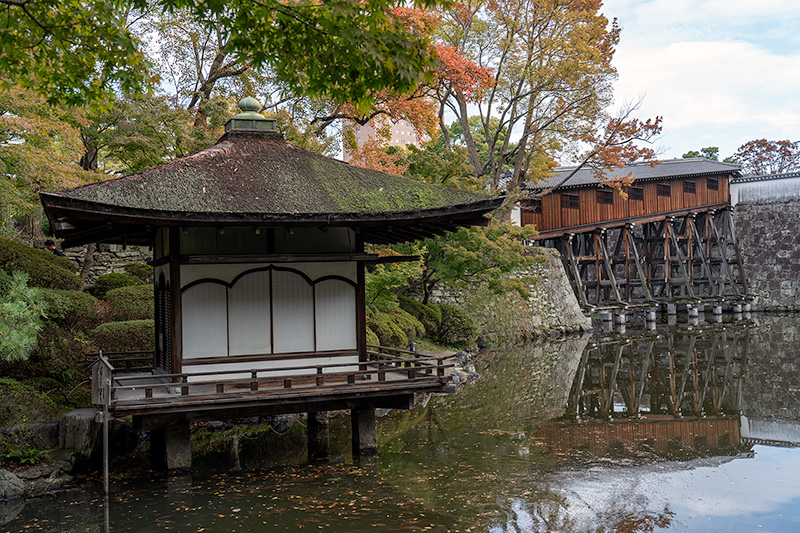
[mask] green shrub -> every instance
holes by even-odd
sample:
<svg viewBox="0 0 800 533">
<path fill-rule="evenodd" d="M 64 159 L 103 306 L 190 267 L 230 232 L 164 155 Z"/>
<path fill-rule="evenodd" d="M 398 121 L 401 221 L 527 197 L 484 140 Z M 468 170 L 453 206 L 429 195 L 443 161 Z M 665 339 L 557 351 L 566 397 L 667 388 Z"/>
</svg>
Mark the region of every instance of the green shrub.
<svg viewBox="0 0 800 533">
<path fill-rule="evenodd" d="M 90 337 L 95 348 L 107 352 L 117 352 L 150 351 L 154 350 L 154 320 L 131 320 L 119 322 L 110 322 L 102 324 L 90 332 Z"/>
<path fill-rule="evenodd" d="M 42 289 L 42 295 L 47 302 L 46 318 L 63 328 L 74 331 L 87 331 L 98 325 L 98 299 L 86 292 L 57 289 Z"/>
<path fill-rule="evenodd" d="M 123 270 L 124 268 L 125 272 L 138 278 L 146 282 L 152 280 L 154 271 L 153 267 L 149 265 L 142 263 L 131 263 L 124 265 Z"/>
<path fill-rule="evenodd" d="M 95 280 L 94 296 L 100 299 L 105 299 L 107 292 L 117 288 L 144 284 L 144 281 L 133 275 L 125 273 L 108 273 L 100 276 Z"/>
<path fill-rule="evenodd" d="M 366 329 L 366 336 L 367 344 L 374 345 L 379 345 L 380 341 L 377 335 L 368 327 Z"/>
<path fill-rule="evenodd" d="M 86 363 L 85 355 L 92 350 L 84 333 L 61 328 L 53 323 L 48 323 L 41 332 L 37 345 L 31 353 L 28 364 L 18 370 L 14 375 L 41 382 L 48 378 L 59 383 L 59 387 L 50 387 L 58 389 L 70 386 L 87 378 Z"/>
<path fill-rule="evenodd" d="M 402 309 L 410 314 L 421 322 L 427 332 L 432 332 L 438 327 L 441 321 L 441 311 L 437 306 L 424 304 L 421 302 L 405 296 L 398 296 L 399 302 Z"/>
<path fill-rule="evenodd" d="M 370 311 L 367 315 L 367 323 L 368 327 L 378 338 L 380 346 L 392 347 L 406 350 L 411 342 L 425 334 L 425 329 L 421 322 L 408 313 L 398 308 L 398 309 L 385 312 Z"/>
<path fill-rule="evenodd" d="M 473 318 L 463 308 L 450 304 L 442 304 L 438 306 L 441 311 L 441 322 L 438 327 L 434 330 L 432 336 L 435 341 L 446 345 L 461 348 L 469 346 L 475 338 L 477 334 L 477 326 Z"/>
<path fill-rule="evenodd" d="M 54 402 L 46 395 L 28 386 L 10 378 L 0 378 L 0 428 L 13 428 L 13 431 L 5 431 L 0 434 L 0 446 L 11 456 L 3 459 L 22 461 L 27 455 L 23 450 L 32 449 L 29 444 L 32 438 L 30 424 L 48 422 L 54 417 L 58 410 Z"/>
<path fill-rule="evenodd" d="M 107 304 L 104 314 L 107 321 L 122 321 L 152 319 L 154 318 L 154 298 L 153 285 L 141 285 L 127 286 L 114 289 L 108 291 L 105 296 L 105 300 Z"/>
<path fill-rule="evenodd" d="M 62 289 L 79 289 L 83 287 L 83 280 L 75 274 L 76 266 L 69 260 L 6 238 L 0 238 L 0 269 L 10 274 L 16 271 L 26 272 L 29 277 L 28 282 L 29 286 Z"/>
</svg>

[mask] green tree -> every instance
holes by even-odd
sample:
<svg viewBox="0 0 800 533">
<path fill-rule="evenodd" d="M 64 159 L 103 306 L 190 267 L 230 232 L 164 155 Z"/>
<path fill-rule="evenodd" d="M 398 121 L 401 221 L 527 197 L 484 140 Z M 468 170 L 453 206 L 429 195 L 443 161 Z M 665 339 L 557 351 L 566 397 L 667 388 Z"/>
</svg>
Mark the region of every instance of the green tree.
<svg viewBox="0 0 800 533">
<path fill-rule="evenodd" d="M 14 272 L 12 277 L 0 270 L 0 359 L 7 361 L 26 360 L 36 346 L 39 334 L 43 327 L 43 318 L 45 314 L 46 302 L 38 289 L 27 287 L 28 274 L 21 272 Z"/>
<path fill-rule="evenodd" d="M 0 91 L 0 213 L 2 217 L 2 232 L 8 234 L 18 230 L 13 224 L 22 222 L 22 233 L 28 237 L 41 237 L 40 207 L 37 195 L 38 191 L 73 187 L 100 178 L 97 174 L 83 171 L 76 163 L 82 150 L 78 127 L 87 121 L 80 109 L 54 107 L 46 104 L 44 98 L 31 93 L 20 86 L 10 86 L 6 91 Z"/>
<path fill-rule="evenodd" d="M 4 76 L 4 87 L 23 86 L 37 94 L 46 96 L 50 103 L 74 105 L 90 102 L 104 102 L 113 88 L 118 87 L 124 90 L 142 89 L 149 81 L 144 55 L 140 52 L 140 44 L 128 28 L 128 16 L 133 8 L 145 8 L 145 0 L 30 0 L 26 1 L 0 0 L 0 69 Z"/>
<path fill-rule="evenodd" d="M 493 293 L 498 294 L 514 290 L 524 296 L 528 296 L 527 279 L 521 274 L 525 267 L 531 265 L 535 260 L 525 242 L 537 233 L 530 227 L 520 227 L 494 219 L 489 226 L 466 228 L 424 241 L 425 250 L 422 256 L 423 265 L 420 276 L 398 291 L 402 293 L 407 289 L 421 287 L 423 294 L 423 303 L 427 303 L 436 285 L 445 284 L 452 287 L 473 288 L 480 284 L 486 285 Z"/>
<path fill-rule="evenodd" d="M 682 158 L 697 158 L 702 157 L 712 161 L 718 161 L 719 155 L 719 147 L 706 147 L 699 150 L 701 151 L 696 151 L 692 150 L 682 155 Z"/>
<path fill-rule="evenodd" d="M 21 84 L 47 95 L 51 102 L 103 102 L 118 87 L 126 91 L 141 89 L 150 83 L 141 44 L 128 28 L 131 12 L 147 10 L 175 12 L 184 8 L 193 22 L 223 37 L 218 49 L 257 69 L 270 66 L 278 79 L 293 91 L 356 103 L 360 107 L 369 107 L 375 98 L 375 91 L 390 88 L 410 93 L 433 64 L 426 37 L 405 26 L 393 14 L 406 3 L 398 0 L 331 0 L 323 3 L 307 0 L 296 2 L 235 0 L 106 0 L 0 0 L 4 12 L 0 24 L 0 67 L 11 84 Z M 436 0 L 416 0 L 416 6 L 432 6 Z"/>
<path fill-rule="evenodd" d="M 491 160 L 496 161 L 501 172 L 513 167 L 513 161 L 509 156 L 515 149 L 516 143 L 506 143 L 507 128 L 501 126 L 499 119 L 491 117 L 485 120 L 479 116 L 472 116 L 467 120 L 471 130 L 469 136 L 464 133 L 461 121 L 454 121 L 448 129 L 450 138 L 454 146 L 460 146 L 467 149 L 467 138 L 471 139 L 477 153 L 478 160 L 485 162 Z M 484 176 L 491 178 L 488 174 L 488 169 L 484 169 Z M 487 131 L 492 132 L 492 138 L 487 137 Z M 505 145 L 509 153 L 502 153 Z M 494 149 L 494 153 L 490 156 L 489 151 Z"/>
<path fill-rule="evenodd" d="M 465 147 L 455 146 L 450 150 L 445 147 L 444 137 L 440 136 L 437 140 L 425 142 L 420 148 L 409 144 L 404 160 L 407 169 L 404 175 L 425 182 L 451 187 L 476 190 L 481 188 L 481 182 L 474 178 Z"/>
<path fill-rule="evenodd" d="M 211 145 L 221 135 L 225 119 L 230 115 L 227 103 L 221 100 L 206 102 L 202 126 L 197 124 L 197 114 L 192 110 L 174 106 L 172 99 L 166 96 L 144 95 L 137 96 L 121 95 L 113 100 L 109 109 L 91 109 L 87 115 L 91 122 L 80 129 L 83 152 L 79 163 L 82 168 L 105 173 L 129 173 L 139 171 L 188 154 Z"/>
</svg>

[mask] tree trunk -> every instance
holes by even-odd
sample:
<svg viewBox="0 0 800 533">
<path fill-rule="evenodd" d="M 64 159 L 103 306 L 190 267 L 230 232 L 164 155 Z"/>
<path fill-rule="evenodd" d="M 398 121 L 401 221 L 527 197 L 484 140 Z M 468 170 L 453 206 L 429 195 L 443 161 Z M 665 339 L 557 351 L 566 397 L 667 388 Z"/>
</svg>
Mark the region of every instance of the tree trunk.
<svg viewBox="0 0 800 533">
<path fill-rule="evenodd" d="M 473 174 L 478 180 L 482 177 L 483 166 L 478 155 L 476 146 L 472 134 L 469 123 L 468 111 L 466 101 L 462 94 L 457 94 L 456 99 L 459 106 L 459 120 L 462 127 L 465 143 L 468 150 L 470 161 L 474 168 Z"/>
<path fill-rule="evenodd" d="M 81 140 L 84 147 L 84 152 L 81 156 L 79 163 L 80 167 L 85 170 L 94 171 L 98 169 L 98 158 L 99 152 L 94 138 L 90 135 L 84 132 L 81 132 Z"/>
<path fill-rule="evenodd" d="M 20 237 L 25 240 L 43 240 L 44 236 L 42 232 L 42 222 L 41 213 L 37 213 L 35 214 L 30 214 L 25 216 L 20 231 Z"/>
<path fill-rule="evenodd" d="M 96 243 L 89 243 L 86 248 L 84 258 L 81 269 L 79 274 L 85 285 L 87 280 L 90 273 L 91 267 L 93 263 L 93 257 L 96 250 Z"/>
</svg>

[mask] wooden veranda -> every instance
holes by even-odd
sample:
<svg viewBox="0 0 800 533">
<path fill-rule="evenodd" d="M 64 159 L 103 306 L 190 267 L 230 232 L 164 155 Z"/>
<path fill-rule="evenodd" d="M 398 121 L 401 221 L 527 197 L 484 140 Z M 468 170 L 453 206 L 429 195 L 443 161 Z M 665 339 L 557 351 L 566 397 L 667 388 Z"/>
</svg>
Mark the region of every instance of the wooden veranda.
<svg viewBox="0 0 800 533">
<path fill-rule="evenodd" d="M 427 356 L 407 351 L 370 345 L 368 352 L 369 359 L 361 364 L 333 363 L 250 370 L 230 370 L 198 371 L 167 374 L 156 371 L 152 359 L 138 354 L 114 354 L 110 358 L 100 352 L 92 365 L 93 403 L 104 406 L 112 417 L 133 416 L 137 430 L 148 431 L 170 425 L 177 417 L 194 423 L 199 421 L 301 412 L 317 412 L 351 408 L 356 403 L 377 408 L 411 408 L 416 393 L 446 392 L 452 388 L 447 378 L 454 365 L 450 356 Z"/>
</svg>

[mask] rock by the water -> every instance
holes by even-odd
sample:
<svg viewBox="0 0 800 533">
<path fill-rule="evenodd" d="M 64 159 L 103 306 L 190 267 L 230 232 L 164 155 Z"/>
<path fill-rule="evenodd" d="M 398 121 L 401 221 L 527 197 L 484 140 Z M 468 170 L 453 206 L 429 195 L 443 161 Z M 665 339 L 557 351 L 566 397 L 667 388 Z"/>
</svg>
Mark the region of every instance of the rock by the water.
<svg viewBox="0 0 800 533">
<path fill-rule="evenodd" d="M 7 500 L 19 498 L 25 495 L 26 491 L 25 483 L 15 474 L 5 469 L 0 469 L 0 498 Z"/>
</svg>

